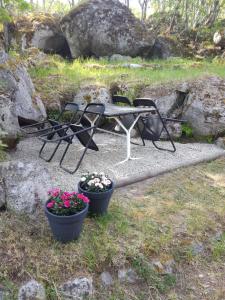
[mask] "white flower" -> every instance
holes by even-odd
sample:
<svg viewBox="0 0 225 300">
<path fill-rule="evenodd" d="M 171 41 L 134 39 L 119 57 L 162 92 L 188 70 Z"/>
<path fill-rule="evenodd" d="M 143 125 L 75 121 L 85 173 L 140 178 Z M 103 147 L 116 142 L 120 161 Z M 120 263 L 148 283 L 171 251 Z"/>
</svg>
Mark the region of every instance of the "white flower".
<svg viewBox="0 0 225 300">
<path fill-rule="evenodd" d="M 97 172 L 93 172 L 93 175 L 98 175 L 98 173 Z"/>
<path fill-rule="evenodd" d="M 95 186 L 98 187 L 99 185 L 99 183 L 95 183 Z"/>
<path fill-rule="evenodd" d="M 111 183 L 111 181 L 110 180 L 106 180 L 106 185 L 110 185 Z"/>
<path fill-rule="evenodd" d="M 99 185 L 100 189 L 103 189 L 104 186 L 100 183 Z"/>
<path fill-rule="evenodd" d="M 83 182 L 87 179 L 85 177 L 81 177 L 81 182 Z"/>
</svg>

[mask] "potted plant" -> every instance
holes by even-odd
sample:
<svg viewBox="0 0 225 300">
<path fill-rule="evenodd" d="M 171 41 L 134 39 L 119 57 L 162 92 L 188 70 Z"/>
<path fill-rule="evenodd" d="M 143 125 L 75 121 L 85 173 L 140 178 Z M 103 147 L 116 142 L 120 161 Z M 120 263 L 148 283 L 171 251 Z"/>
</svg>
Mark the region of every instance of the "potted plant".
<svg viewBox="0 0 225 300">
<path fill-rule="evenodd" d="M 89 173 L 82 175 L 80 182 L 78 184 L 78 191 L 88 197 L 90 201 L 89 206 L 89 210 L 90 214 L 99 215 L 101 215 L 107 212 L 107 207 L 108 209 L 109 202 L 114 190 L 114 184 L 112 180 L 108 178 L 108 176 L 103 173 L 99 173 L 93 172 L 95 173 Z"/>
<path fill-rule="evenodd" d="M 51 229 L 56 240 L 60 241 L 65 243 L 78 238 L 81 232 L 84 219 L 87 216 L 89 199 L 85 195 L 74 192 L 67 192 L 63 191 L 59 188 L 53 188 L 49 193 L 49 198 L 45 205 L 45 213 L 48 219 Z"/>
</svg>

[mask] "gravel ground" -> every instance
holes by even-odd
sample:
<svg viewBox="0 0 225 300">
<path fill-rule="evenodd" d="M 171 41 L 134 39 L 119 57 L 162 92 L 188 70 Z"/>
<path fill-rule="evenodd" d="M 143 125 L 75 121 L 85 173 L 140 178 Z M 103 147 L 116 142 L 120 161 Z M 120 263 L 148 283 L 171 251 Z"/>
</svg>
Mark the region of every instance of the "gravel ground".
<svg viewBox="0 0 225 300">
<path fill-rule="evenodd" d="M 72 189 L 79 179 L 82 173 L 89 171 L 103 171 L 116 181 L 118 186 L 143 179 L 153 177 L 177 168 L 215 159 L 221 156 L 225 155 L 225 151 L 212 144 L 195 143 L 184 144 L 176 143 L 177 150 L 174 154 L 167 151 L 158 151 L 148 140 L 145 147 L 133 145 L 131 150 L 132 156 L 142 158 L 135 160 L 131 160 L 122 164 L 115 165 L 126 158 L 126 146 L 124 138 L 107 134 L 100 134 L 95 135 L 95 140 L 99 147 L 99 152 L 88 150 L 80 168 L 73 176 L 59 168 L 58 163 L 65 145 L 60 147 L 52 161 L 48 163 L 38 157 L 38 153 L 41 145 L 39 140 L 33 137 L 22 140 L 19 144 L 16 151 L 11 154 L 11 160 L 20 160 L 26 162 L 37 161 L 49 170 L 55 185 L 67 189 Z M 76 141 L 70 147 L 68 154 L 66 164 L 74 167 L 77 161 L 82 152 L 82 146 Z M 171 145 L 167 142 L 160 142 L 160 146 L 167 147 Z M 47 152 L 48 155 L 50 150 L 48 145 Z M 137 140 L 135 142 L 141 142 Z"/>
</svg>

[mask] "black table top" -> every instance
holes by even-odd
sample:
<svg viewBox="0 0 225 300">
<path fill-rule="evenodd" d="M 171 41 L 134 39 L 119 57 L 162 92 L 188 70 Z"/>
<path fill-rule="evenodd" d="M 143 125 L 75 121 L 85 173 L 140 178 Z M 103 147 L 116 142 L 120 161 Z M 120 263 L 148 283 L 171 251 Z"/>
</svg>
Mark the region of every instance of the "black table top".
<svg viewBox="0 0 225 300">
<path fill-rule="evenodd" d="M 155 110 L 154 108 L 138 107 L 124 106 L 120 106 L 112 104 L 105 104 L 105 111 L 103 115 L 107 117 L 114 117 L 123 115 L 136 114 L 151 112 L 154 112 Z M 84 106 L 80 106 L 79 109 L 80 111 L 84 111 L 85 107 L 85 104 Z M 93 109 L 93 108 L 87 112 L 94 113 L 95 113 Z"/>
</svg>

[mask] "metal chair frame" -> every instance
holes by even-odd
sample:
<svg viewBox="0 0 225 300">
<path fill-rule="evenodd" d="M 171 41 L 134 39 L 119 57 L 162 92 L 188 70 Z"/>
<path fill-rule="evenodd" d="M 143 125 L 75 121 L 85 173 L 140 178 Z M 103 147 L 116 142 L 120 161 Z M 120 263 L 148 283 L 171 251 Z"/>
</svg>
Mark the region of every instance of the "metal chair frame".
<svg viewBox="0 0 225 300">
<path fill-rule="evenodd" d="M 39 122 L 29 125 L 23 126 L 21 127 L 21 131 L 26 134 L 29 135 L 33 134 L 38 135 L 47 131 L 52 131 L 50 130 L 56 129 L 59 124 L 69 125 L 70 123 L 74 122 L 76 116 L 78 111 L 78 106 L 76 103 L 68 102 L 64 105 L 64 106 L 60 113 L 56 119 L 47 119 L 41 122 Z M 61 122 L 61 120 L 65 113 L 68 112 L 73 112 L 69 122 Z M 28 130 L 32 128 L 36 129 L 32 131 L 30 131 Z M 45 127 L 46 125 L 50 125 L 49 127 Z"/>
<path fill-rule="evenodd" d="M 162 126 L 161 132 L 157 133 L 153 130 L 152 129 L 147 127 L 147 121 L 150 116 L 141 117 L 140 119 L 143 124 L 143 129 L 139 132 L 141 132 L 141 137 L 143 144 L 144 147 L 145 145 L 145 141 L 143 135 L 144 131 L 145 131 L 151 135 L 149 136 L 153 136 L 151 140 L 153 144 L 158 150 L 162 150 L 171 152 L 175 152 L 176 148 L 174 143 L 168 130 L 166 124 L 166 122 L 183 122 L 185 121 L 176 119 L 170 118 L 168 118 L 162 117 L 154 101 L 150 99 L 146 99 L 138 98 L 133 101 L 133 103 L 135 107 L 139 106 L 146 107 L 154 107 L 155 111 L 156 114 L 161 122 Z M 172 149 L 163 148 L 158 146 L 156 143 L 157 140 L 158 142 L 164 129 L 166 133 L 169 141 L 170 141 L 172 148 Z"/>
<path fill-rule="evenodd" d="M 55 130 L 52 132 L 55 134 L 62 135 L 58 138 L 54 139 L 48 139 L 48 134 L 41 135 L 39 138 L 41 140 L 45 143 L 52 142 L 50 143 L 56 142 L 57 144 L 50 157 L 47 161 L 49 162 L 54 156 L 61 143 L 64 141 L 68 144 L 67 145 L 63 153 L 59 164 L 62 169 L 71 174 L 74 174 L 78 169 L 88 149 L 91 149 L 97 151 L 99 150 L 97 146 L 93 140 L 93 137 L 95 133 L 99 123 L 105 110 L 105 105 L 101 103 L 89 103 L 85 108 L 79 119 L 75 124 L 71 124 Z M 66 168 L 63 164 L 64 159 L 69 148 L 72 143 L 73 139 L 76 136 L 84 147 L 84 150 L 75 168 L 71 170 L 71 169 Z M 95 125 L 90 127 L 84 128 L 80 122 L 84 116 L 89 113 L 91 113 L 96 115 Z M 43 158 L 42 154 L 43 146 L 40 150 L 39 155 L 42 159 Z M 68 133 L 69 128 L 72 133 Z M 88 131 L 92 132 L 88 135 Z M 79 127 L 81 128 L 79 131 Z"/>
</svg>

